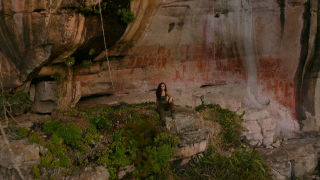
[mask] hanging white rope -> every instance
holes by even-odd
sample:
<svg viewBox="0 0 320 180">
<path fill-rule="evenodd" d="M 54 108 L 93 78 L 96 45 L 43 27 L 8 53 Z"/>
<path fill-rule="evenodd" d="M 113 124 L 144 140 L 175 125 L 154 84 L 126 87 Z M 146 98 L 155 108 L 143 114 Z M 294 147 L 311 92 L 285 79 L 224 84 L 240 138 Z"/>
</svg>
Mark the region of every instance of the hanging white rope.
<svg viewBox="0 0 320 180">
<path fill-rule="evenodd" d="M 113 89 L 114 93 L 116 94 L 116 93 L 113 81 L 111 72 L 110 65 L 108 57 L 108 52 L 106 44 L 105 35 L 103 23 L 103 19 L 101 9 L 101 0 L 99 0 L 99 8 L 101 21 L 103 36 L 104 43 L 106 54 L 106 56 L 108 64 L 108 68 L 111 81 L 111 82 Z M 118 95 L 117 97 L 117 102 L 118 100 Z"/>
</svg>

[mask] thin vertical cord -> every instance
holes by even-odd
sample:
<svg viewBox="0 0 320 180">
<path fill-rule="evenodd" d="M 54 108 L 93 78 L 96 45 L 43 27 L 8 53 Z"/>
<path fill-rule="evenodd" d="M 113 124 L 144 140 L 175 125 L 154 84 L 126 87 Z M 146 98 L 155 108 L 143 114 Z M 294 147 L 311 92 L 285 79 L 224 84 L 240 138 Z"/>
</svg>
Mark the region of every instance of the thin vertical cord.
<svg viewBox="0 0 320 180">
<path fill-rule="evenodd" d="M 101 4 L 100 6 L 101 0 L 99 0 L 99 5 L 100 15 L 102 28 L 103 36 L 104 43 L 106 54 L 106 56 L 108 64 L 108 68 L 111 81 L 114 92 L 116 95 L 116 91 L 115 90 L 113 81 L 111 72 L 110 65 L 108 57 L 108 52 L 106 44 L 105 35 L 103 24 L 103 20 L 101 10 Z M 118 95 L 117 97 L 117 102 L 118 100 Z"/>
</svg>

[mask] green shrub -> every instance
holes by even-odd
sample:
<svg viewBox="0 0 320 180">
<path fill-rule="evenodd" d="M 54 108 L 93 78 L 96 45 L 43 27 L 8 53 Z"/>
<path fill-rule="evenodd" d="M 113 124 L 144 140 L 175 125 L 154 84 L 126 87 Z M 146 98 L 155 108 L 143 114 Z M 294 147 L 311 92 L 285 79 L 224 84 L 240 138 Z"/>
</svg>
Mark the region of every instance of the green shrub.
<svg viewBox="0 0 320 180">
<path fill-rule="evenodd" d="M 236 146 L 240 146 L 242 143 L 240 139 L 242 129 L 244 128 L 241 125 L 241 123 L 242 119 L 236 115 L 236 113 L 227 109 L 222 109 L 219 105 L 215 104 L 215 105 L 211 104 L 207 105 L 202 104 L 202 105 L 196 107 L 195 109 L 198 111 L 208 108 L 210 109 L 210 120 L 218 122 L 224 127 L 220 133 L 221 136 L 223 141 L 222 143 L 228 144 Z"/>
<path fill-rule="evenodd" d="M 33 178 L 38 179 L 42 178 L 41 177 L 40 174 L 40 170 L 36 167 L 38 166 L 33 166 L 32 170 Z"/>
<path fill-rule="evenodd" d="M 272 178 L 269 172 L 269 168 L 261 159 L 257 152 L 253 149 L 247 151 L 244 149 L 237 149 L 232 153 L 230 157 L 226 157 L 217 152 L 216 152 L 214 148 L 210 147 L 198 164 L 184 173 L 185 176 L 189 179 L 249 179 L 253 180 L 257 179 L 262 180 L 271 180 Z"/>
<path fill-rule="evenodd" d="M 55 81 L 61 82 L 60 81 L 62 77 L 63 76 L 59 73 L 55 73 L 54 77 Z"/>
<path fill-rule="evenodd" d="M 117 14 L 121 17 L 121 21 L 124 23 L 128 24 L 134 21 L 134 17 L 135 19 L 133 12 L 129 11 L 127 11 L 127 10 L 123 8 L 124 9 L 118 9 L 118 10 Z"/>
<path fill-rule="evenodd" d="M 89 117 L 89 120 L 87 120 L 97 127 L 105 129 L 107 129 L 112 126 L 110 119 L 109 121 L 108 118 L 103 115 L 99 115 L 95 117 Z"/>
<path fill-rule="evenodd" d="M 18 132 L 18 139 L 23 139 L 27 137 L 28 133 L 28 129 L 25 127 L 23 127 L 19 129 Z"/>
<path fill-rule="evenodd" d="M 90 124 L 86 129 L 87 132 L 93 135 L 97 133 L 97 131 L 96 127 L 92 124 Z"/>
<path fill-rule="evenodd" d="M 90 7 L 85 7 L 85 10 L 88 11 L 92 11 L 94 10 Z"/>
<path fill-rule="evenodd" d="M 59 127 L 56 132 L 57 136 L 63 139 L 66 144 L 71 144 L 73 142 L 77 142 L 77 141 L 82 139 L 81 132 L 80 128 L 76 125 L 73 123 L 69 123 L 71 124 L 68 124 L 63 127 Z"/>
<path fill-rule="evenodd" d="M 171 146 L 167 144 L 164 144 L 159 147 L 157 147 L 147 148 L 147 152 L 149 153 L 149 159 L 148 159 L 152 167 L 152 172 L 156 173 L 160 173 L 165 169 L 167 169 L 169 164 L 169 160 L 173 157 L 173 152 Z"/>
<path fill-rule="evenodd" d="M 62 127 L 63 125 L 63 123 L 61 123 L 57 120 L 53 121 L 50 121 L 45 123 L 43 129 L 43 130 L 45 133 L 49 133 L 56 132 L 58 128 Z"/>
<path fill-rule="evenodd" d="M 82 63 L 82 67 L 85 68 L 85 69 L 90 67 L 91 65 L 92 67 L 92 63 L 93 64 L 91 60 L 83 60 Z"/>
<path fill-rule="evenodd" d="M 68 57 L 67 60 L 64 61 L 64 62 L 67 67 L 72 67 L 70 66 L 74 65 L 75 61 L 75 57 Z"/>
<path fill-rule="evenodd" d="M 90 49 L 89 54 L 91 56 L 95 53 L 95 49 Z"/>
<path fill-rule="evenodd" d="M 72 165 L 72 163 L 71 159 L 67 156 L 62 156 L 60 159 L 60 166 L 63 167 L 70 167 L 68 166 Z"/>
<path fill-rule="evenodd" d="M 12 114 L 16 112 L 22 108 L 29 109 L 32 103 L 32 102 L 29 95 L 28 90 L 27 88 L 22 88 L 22 89 L 13 93 L 0 93 L 0 115 L 4 115 L 4 108 L 5 106 L 7 113 L 6 113 L 7 115 L 9 111 L 10 114 Z"/>
<path fill-rule="evenodd" d="M 59 157 L 60 157 L 64 156 L 67 152 L 67 151 L 63 143 L 63 139 L 58 137 L 55 133 L 51 138 L 50 142 L 47 145 L 48 151 L 54 155 L 55 155 Z"/>
<path fill-rule="evenodd" d="M 32 134 L 28 141 L 31 142 L 39 144 L 39 138 L 41 134 L 41 132 L 34 132 L 36 133 Z"/>
<path fill-rule="evenodd" d="M 60 162 L 59 164 L 59 160 L 54 158 L 54 157 L 50 155 L 45 155 L 47 156 L 41 156 L 40 159 L 40 166 L 42 167 L 54 169 L 59 168 Z"/>
</svg>

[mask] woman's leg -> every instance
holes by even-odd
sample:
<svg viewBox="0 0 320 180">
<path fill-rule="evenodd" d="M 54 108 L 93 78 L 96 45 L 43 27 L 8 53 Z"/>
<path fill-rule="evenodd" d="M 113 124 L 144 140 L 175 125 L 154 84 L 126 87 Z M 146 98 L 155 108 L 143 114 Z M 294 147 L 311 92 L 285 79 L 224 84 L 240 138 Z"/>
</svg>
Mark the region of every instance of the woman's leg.
<svg viewBox="0 0 320 180">
<path fill-rule="evenodd" d="M 167 102 L 166 107 L 165 111 L 166 109 L 168 112 L 168 109 L 171 113 L 172 117 L 172 119 L 175 119 L 176 118 L 175 113 L 175 109 L 174 102 L 173 99 L 171 103 Z"/>
<path fill-rule="evenodd" d="M 166 121 L 165 113 L 165 109 L 164 105 L 166 104 L 160 103 L 159 104 L 156 110 L 157 111 L 159 115 L 161 120 L 164 121 Z"/>
</svg>

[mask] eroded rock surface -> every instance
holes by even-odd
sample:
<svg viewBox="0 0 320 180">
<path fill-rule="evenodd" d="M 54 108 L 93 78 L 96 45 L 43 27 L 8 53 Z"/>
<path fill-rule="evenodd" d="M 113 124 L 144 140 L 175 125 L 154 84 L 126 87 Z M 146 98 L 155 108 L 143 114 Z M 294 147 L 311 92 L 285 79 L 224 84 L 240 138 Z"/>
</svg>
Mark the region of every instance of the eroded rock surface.
<svg viewBox="0 0 320 180">
<path fill-rule="evenodd" d="M 32 178 L 31 169 L 34 165 L 39 165 L 40 163 L 39 147 L 37 144 L 28 142 L 28 139 L 25 139 L 21 140 L 11 141 L 10 146 L 15 156 L 14 159 L 12 157 L 9 151 L 9 149 L 7 145 L 3 146 L 5 147 L 0 148 L 0 179 L 7 180 L 11 180 L 20 179 L 20 177 L 17 171 L 14 167 L 15 167 L 13 161 L 14 160 L 25 178 L 27 179 Z"/>
<path fill-rule="evenodd" d="M 250 145 L 256 145 L 260 146 L 261 144 L 268 147 L 273 143 L 275 133 L 276 125 L 276 121 L 271 117 L 270 116 L 267 110 L 249 109 L 240 109 L 237 113 L 238 115 L 242 115 L 244 113 L 243 117 L 244 121 L 241 125 L 247 130 L 242 133 L 245 137 L 245 142 L 250 142 Z"/>
<path fill-rule="evenodd" d="M 319 158 L 319 154 L 320 146 L 319 147 L 320 138 L 312 138 L 308 139 L 295 139 L 283 142 L 280 148 L 272 149 L 257 148 L 257 150 L 262 157 L 265 162 L 271 167 L 271 172 L 273 176 L 273 179 L 278 180 L 288 180 L 292 178 L 296 178 L 297 177 L 302 178 L 312 174 L 318 165 Z"/>
<path fill-rule="evenodd" d="M 178 148 L 175 149 L 174 153 L 175 159 L 183 159 L 191 157 L 197 154 L 205 151 L 209 145 L 210 139 L 214 132 L 214 128 L 210 125 L 205 123 L 201 117 L 200 117 L 199 113 L 191 109 L 183 108 L 176 108 L 176 119 L 172 119 L 171 113 L 167 112 L 166 117 L 167 122 L 166 123 L 168 129 L 174 134 L 180 137 L 180 141 L 178 144 Z"/>
</svg>

